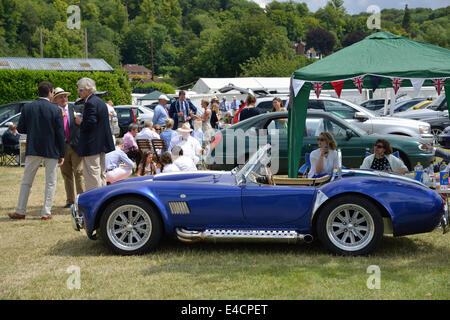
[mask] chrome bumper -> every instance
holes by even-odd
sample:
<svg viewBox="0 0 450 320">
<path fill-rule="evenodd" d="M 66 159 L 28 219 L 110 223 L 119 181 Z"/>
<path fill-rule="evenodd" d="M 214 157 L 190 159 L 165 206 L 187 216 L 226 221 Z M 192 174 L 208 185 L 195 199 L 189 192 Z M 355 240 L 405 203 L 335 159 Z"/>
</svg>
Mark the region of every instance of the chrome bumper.
<svg viewBox="0 0 450 320">
<path fill-rule="evenodd" d="M 72 225 L 75 230 L 75 231 L 79 231 L 84 228 L 84 223 L 83 216 L 79 215 L 77 212 L 76 204 L 72 204 L 71 208 L 72 210 L 72 215 L 73 219 L 72 221 Z"/>
</svg>

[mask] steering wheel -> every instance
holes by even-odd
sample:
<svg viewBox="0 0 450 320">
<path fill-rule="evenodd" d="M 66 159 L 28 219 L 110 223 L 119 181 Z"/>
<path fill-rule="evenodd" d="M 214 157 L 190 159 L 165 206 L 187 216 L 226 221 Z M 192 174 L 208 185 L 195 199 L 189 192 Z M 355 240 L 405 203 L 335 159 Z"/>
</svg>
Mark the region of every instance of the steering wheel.
<svg viewBox="0 0 450 320">
<path fill-rule="evenodd" d="M 268 164 L 266 164 L 265 167 L 266 177 L 269 184 L 270 185 L 275 185 L 273 178 L 273 176 Z"/>
</svg>

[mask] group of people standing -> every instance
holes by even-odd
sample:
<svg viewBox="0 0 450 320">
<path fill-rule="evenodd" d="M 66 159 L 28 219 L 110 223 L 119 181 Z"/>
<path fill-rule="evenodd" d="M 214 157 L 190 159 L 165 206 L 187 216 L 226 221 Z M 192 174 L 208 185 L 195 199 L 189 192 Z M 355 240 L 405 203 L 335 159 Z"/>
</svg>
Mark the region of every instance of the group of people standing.
<svg viewBox="0 0 450 320">
<path fill-rule="evenodd" d="M 14 213 L 9 213 L 10 219 L 25 219 L 29 195 L 37 170 L 42 163 L 45 167 L 45 192 L 44 203 L 41 213 L 41 220 L 47 220 L 52 219 L 51 209 L 56 188 L 57 170 L 60 166 L 66 190 L 66 208 L 75 202 L 75 188 L 77 194 L 106 185 L 105 154 L 115 150 L 110 125 L 108 108 L 104 102 L 94 94 L 96 90 L 95 81 L 89 78 L 82 78 L 77 83 L 78 94 L 84 101 L 84 107 L 82 111 L 78 106 L 68 103 L 68 97 L 71 93 L 65 91 L 61 88 L 55 88 L 51 82 L 44 81 L 38 84 L 38 99 L 24 106 L 17 127 L 17 131 L 22 134 L 27 134 L 25 167 L 20 189 L 18 203 Z"/>
</svg>

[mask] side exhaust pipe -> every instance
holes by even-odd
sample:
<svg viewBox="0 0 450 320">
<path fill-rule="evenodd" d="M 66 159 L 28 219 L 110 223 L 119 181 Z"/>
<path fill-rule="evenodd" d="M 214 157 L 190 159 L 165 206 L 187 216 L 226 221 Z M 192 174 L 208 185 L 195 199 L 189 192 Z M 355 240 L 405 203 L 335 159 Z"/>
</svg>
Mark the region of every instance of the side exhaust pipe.
<svg viewBox="0 0 450 320">
<path fill-rule="evenodd" d="M 296 243 L 300 241 L 304 241 L 310 244 L 313 240 L 313 236 L 309 234 L 301 234 L 295 231 L 263 230 L 227 230 L 223 229 L 217 230 L 212 229 L 201 231 L 187 230 L 183 228 L 176 228 L 176 234 L 178 239 L 183 242 L 190 242 L 188 243 L 203 241 L 219 242 L 222 241 L 258 241 L 275 242 Z"/>
</svg>

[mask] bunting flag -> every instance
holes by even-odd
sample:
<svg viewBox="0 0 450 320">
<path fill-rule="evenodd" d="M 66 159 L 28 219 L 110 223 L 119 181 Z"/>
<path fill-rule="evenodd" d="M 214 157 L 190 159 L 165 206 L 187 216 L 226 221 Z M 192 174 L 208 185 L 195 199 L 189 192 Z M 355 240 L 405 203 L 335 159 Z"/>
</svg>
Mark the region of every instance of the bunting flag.
<svg viewBox="0 0 450 320">
<path fill-rule="evenodd" d="M 413 78 L 409 79 L 413 87 L 415 92 L 415 96 L 417 97 L 419 95 L 420 91 L 421 88 L 425 80 L 426 79 L 416 78 Z"/>
<path fill-rule="evenodd" d="M 333 87 L 338 97 L 340 98 L 341 92 L 343 88 L 344 82 L 345 81 L 332 81 L 331 84 Z"/>
<path fill-rule="evenodd" d="M 323 88 L 323 86 L 324 82 L 313 82 L 313 86 L 312 86 L 316 93 L 317 98 L 319 98 L 320 93 Z"/>
<path fill-rule="evenodd" d="M 292 79 L 292 85 L 295 97 L 296 96 L 297 96 L 299 92 L 305 83 L 305 81 L 303 80 Z"/>
<path fill-rule="evenodd" d="M 392 80 L 392 87 L 393 85 L 395 95 L 397 94 L 398 90 L 402 84 L 402 79 L 398 78 L 391 78 Z"/>
<path fill-rule="evenodd" d="M 443 86 L 444 86 L 445 80 L 445 78 L 440 78 L 442 79 L 432 79 L 433 84 L 437 91 L 438 95 L 439 96 Z"/>
<path fill-rule="evenodd" d="M 352 79 L 352 80 L 354 84 L 359 90 L 360 94 L 362 94 L 363 82 L 363 80 L 364 76 L 359 76 Z"/>
<path fill-rule="evenodd" d="M 378 87 L 383 79 L 383 78 L 378 76 L 370 75 L 370 80 L 373 92 L 375 92 L 375 91 Z"/>
</svg>

